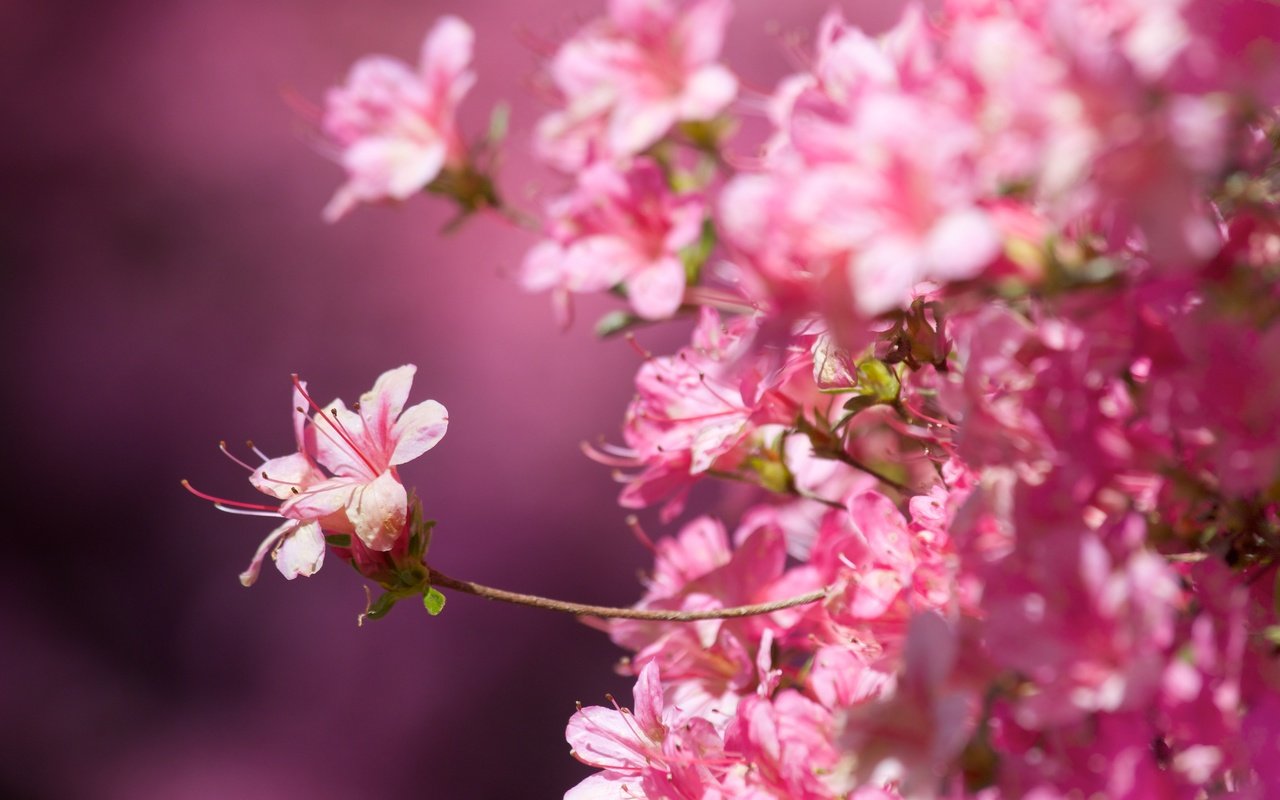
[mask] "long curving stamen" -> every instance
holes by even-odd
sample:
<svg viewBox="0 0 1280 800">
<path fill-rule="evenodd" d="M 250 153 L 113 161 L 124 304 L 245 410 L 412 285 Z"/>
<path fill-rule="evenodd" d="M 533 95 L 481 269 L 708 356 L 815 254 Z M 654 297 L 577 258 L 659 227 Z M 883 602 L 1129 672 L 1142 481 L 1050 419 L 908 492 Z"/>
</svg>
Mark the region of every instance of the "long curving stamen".
<svg viewBox="0 0 1280 800">
<path fill-rule="evenodd" d="M 262 504 L 248 503 L 220 498 L 203 492 L 194 488 L 187 479 L 182 479 L 181 484 L 187 491 L 200 498 L 212 502 L 218 506 L 226 506 L 231 508 L 273 512 L 277 512 L 274 507 Z"/>
<path fill-rule="evenodd" d="M 229 459 L 234 463 L 251 472 L 255 471 L 255 468 L 234 455 L 229 450 L 225 441 L 226 440 L 219 441 L 219 450 Z"/>
<path fill-rule="evenodd" d="M 235 508 L 229 507 L 221 503 L 215 503 L 214 506 L 217 510 L 238 515 L 280 518 L 284 516 L 277 512 L 260 511 Z"/>
<path fill-rule="evenodd" d="M 334 413 L 332 418 L 320 405 L 316 403 L 303 387 L 296 372 L 291 377 L 295 387 L 300 394 L 317 413 L 317 417 L 325 419 L 332 428 L 343 440 L 346 444 L 369 468 L 375 476 L 381 472 L 363 452 L 358 447 L 349 433 L 336 418 L 336 409 L 332 409 Z M 311 417 L 314 426 L 316 417 Z"/>
</svg>

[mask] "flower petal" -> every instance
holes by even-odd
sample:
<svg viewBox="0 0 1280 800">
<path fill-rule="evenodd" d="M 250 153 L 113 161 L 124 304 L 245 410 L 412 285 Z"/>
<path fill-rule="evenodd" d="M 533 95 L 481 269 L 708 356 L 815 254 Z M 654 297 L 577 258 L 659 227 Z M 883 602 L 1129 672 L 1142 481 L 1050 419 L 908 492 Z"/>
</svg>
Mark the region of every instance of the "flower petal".
<svg viewBox="0 0 1280 800">
<path fill-rule="evenodd" d="M 383 461 L 390 456 L 394 441 L 392 430 L 408 398 L 416 370 L 415 365 L 405 365 L 385 372 L 379 376 L 371 390 L 361 395 L 358 407 L 364 430 L 365 439 L 374 452 L 365 454 L 371 456 L 381 472 L 386 466 Z"/>
<path fill-rule="evenodd" d="M 285 517 L 298 520 L 313 520 L 320 519 L 342 509 L 350 504 L 355 490 L 365 483 L 357 478 L 339 477 L 317 483 L 296 495 L 292 495 L 280 506 L 280 513 Z"/>
<path fill-rule="evenodd" d="M 258 578 L 266 554 L 272 550 L 278 541 L 298 525 L 295 521 L 289 520 L 272 531 L 260 544 L 250 564 L 239 576 L 240 581 L 244 587 L 252 586 Z"/>
<path fill-rule="evenodd" d="M 402 532 L 406 520 L 407 494 L 403 486 L 391 472 L 384 472 L 375 479 L 356 488 L 352 494 L 346 509 L 347 516 L 353 524 L 357 535 L 364 544 L 372 550 L 389 551 Z"/>
<path fill-rule="evenodd" d="M 683 302 L 686 281 L 684 269 L 679 260 L 673 257 L 667 257 L 654 262 L 647 268 L 632 275 L 625 281 L 631 306 L 641 316 L 647 319 L 664 319 L 673 315 Z"/>
<path fill-rule="evenodd" d="M 391 465 L 403 464 L 421 455 L 435 446 L 445 435 L 448 423 L 448 413 L 445 407 L 437 401 L 427 400 L 410 408 L 403 413 L 392 429 L 391 434 L 392 452 L 389 460 Z"/>
<path fill-rule="evenodd" d="M 309 577 L 321 568 L 325 554 L 326 544 L 324 536 L 319 524 L 315 522 L 308 522 L 296 526 L 292 532 L 286 535 L 271 555 L 278 569 L 286 579 L 292 580 L 300 575 Z"/>
<path fill-rule="evenodd" d="M 278 499 L 288 499 L 297 492 L 323 480 L 307 456 L 300 451 L 287 456 L 271 459 L 265 462 L 250 475 L 250 483 L 260 491 Z"/>
</svg>

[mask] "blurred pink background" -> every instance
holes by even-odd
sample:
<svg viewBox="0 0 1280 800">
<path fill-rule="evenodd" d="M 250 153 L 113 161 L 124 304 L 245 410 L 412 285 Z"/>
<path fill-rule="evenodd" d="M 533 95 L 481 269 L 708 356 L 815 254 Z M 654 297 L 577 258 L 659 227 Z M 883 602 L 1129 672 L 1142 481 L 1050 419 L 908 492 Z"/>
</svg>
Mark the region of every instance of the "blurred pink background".
<svg viewBox="0 0 1280 800">
<path fill-rule="evenodd" d="M 317 577 L 287 583 L 270 566 L 251 590 L 236 581 L 271 521 L 220 514 L 178 487 L 180 477 L 213 494 L 252 500 L 245 475 L 215 450 L 251 438 L 272 455 L 291 447 L 288 373 L 301 372 L 321 399 L 358 397 L 381 371 L 410 361 L 420 366 L 412 401 L 433 397 L 449 407 L 452 427 L 441 446 L 403 471 L 438 526 L 432 563 L 457 577 L 581 601 L 630 604 L 650 558 L 626 530 L 608 470 L 584 459 L 577 444 L 602 435 L 615 442 L 638 357 L 623 341 L 593 341 L 589 326 L 608 304 L 587 302 L 571 332 L 556 330 L 546 297 L 523 295 L 508 277 L 532 239 L 481 218 L 447 239 L 437 234 L 452 210 L 425 196 L 397 210 L 361 208 L 335 227 L 321 223 L 320 210 L 342 177 L 307 141 L 281 93 L 288 89 L 316 102 L 360 55 L 377 51 L 415 61 L 421 37 L 438 14 L 459 13 L 477 28 L 479 85 L 463 106 L 463 129 L 477 135 L 496 100 L 513 104 L 513 128 L 502 182 L 507 196 L 528 208 L 530 191 L 559 185 L 527 157 L 528 131 L 545 106 L 532 89 L 540 57 L 603 4 L 580 2 L 197 2 L 86 4 L 20 1 L 0 7 L 6 125 L 1 130 L 6 209 L 0 220 L 0 332 L 7 375 L 7 553 L 0 565 L 0 796 L 40 798 L 556 797 L 591 771 L 571 759 L 562 733 L 576 701 L 601 704 L 606 690 L 629 702 L 631 682 L 610 669 L 620 654 L 604 636 L 568 618 L 454 595 L 438 620 L 408 602 L 384 620 L 356 628 L 363 581 L 335 558 Z M 827 3 L 740 2 L 726 57 L 750 88 L 764 92 L 795 65 Z M 891 23 L 898 4 L 870 2 L 844 11 L 874 30 Z M 641 337 L 657 353 L 672 350 L 685 332 L 678 328 Z"/>
</svg>

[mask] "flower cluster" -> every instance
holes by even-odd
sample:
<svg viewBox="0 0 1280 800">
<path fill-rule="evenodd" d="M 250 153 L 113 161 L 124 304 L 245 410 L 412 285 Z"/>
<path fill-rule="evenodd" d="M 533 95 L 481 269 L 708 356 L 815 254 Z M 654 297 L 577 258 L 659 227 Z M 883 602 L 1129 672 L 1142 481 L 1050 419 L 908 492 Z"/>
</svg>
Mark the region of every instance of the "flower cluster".
<svg viewBox="0 0 1280 800">
<path fill-rule="evenodd" d="M 546 241 L 526 260 L 525 286 L 562 293 L 618 289 L 641 320 L 685 314 L 698 318 L 690 346 L 641 364 L 620 445 L 591 451 L 618 471 L 624 508 L 660 505 L 664 522 L 676 518 L 696 481 L 719 478 L 752 485 L 756 496 L 734 525 L 702 516 L 659 542 L 640 608 L 699 610 L 762 602 L 826 587 L 826 602 L 743 619 L 677 623 L 618 620 L 608 628 L 636 679 L 635 708 L 585 707 L 571 719 L 567 736 L 578 759 L 600 770 L 568 796 L 681 798 L 1154 797 L 1264 796 L 1276 780 L 1280 680 L 1274 600 L 1280 552 L 1280 167 L 1280 10 L 1273 4 L 1177 0 L 1166 3 L 952 0 L 935 16 L 911 5 L 888 33 L 870 37 L 833 12 L 822 21 L 808 70 L 781 80 L 767 107 L 773 128 L 756 160 L 731 149 L 732 109 L 716 103 L 701 128 L 673 125 L 669 94 L 641 115 L 624 81 L 625 114 L 566 89 L 566 108 L 544 120 L 539 151 L 553 167 L 583 169 L 571 194 L 547 205 Z M 589 52 L 582 44 L 621 31 L 616 3 L 609 18 L 568 41 L 552 63 L 557 78 Z M 686 269 L 660 305 L 633 277 L 678 256 Z M 679 32 L 654 26 L 653 59 L 680 47 Z M 710 208 L 697 240 L 676 211 Z M 644 136 L 619 134 L 637 118 L 654 120 Z"/>
<path fill-rule="evenodd" d="M 1280 783 L 1280 294 L 1280 9 L 1270 0 L 947 0 L 935 14 L 911 4 L 888 32 L 869 36 L 832 11 L 822 21 L 804 71 L 781 79 L 765 104 L 771 129 L 759 143 L 736 142 L 738 78 L 719 59 L 731 8 L 728 0 L 610 0 L 607 14 L 565 41 L 548 64 L 557 106 L 537 124 L 534 151 L 566 184 L 549 199 L 518 279 L 527 290 L 550 292 L 566 318 L 572 294 L 614 292 L 628 304 L 601 324 L 604 334 L 680 316 L 694 321 L 691 342 L 672 355 L 644 357 L 618 444 L 588 450 L 617 471 L 624 508 L 659 507 L 663 524 L 677 520 L 696 484 L 725 479 L 738 486 L 736 519 L 700 516 L 658 542 L 636 618 L 607 624 L 636 682 L 634 707 L 580 707 L 566 733 L 576 758 L 600 771 L 569 791 L 568 798 L 1263 798 Z M 297 453 L 250 468 L 252 484 L 281 505 L 227 504 L 283 516 L 244 576 L 251 583 L 268 551 L 288 578 L 317 570 L 328 540 L 371 576 L 412 537 L 408 496 L 394 468 L 430 448 L 444 434 L 445 409 L 430 401 L 403 411 L 412 367 L 387 372 L 356 409 L 315 405 L 295 382 Z M 470 30 L 448 18 L 429 35 L 420 76 L 387 59 L 363 61 L 330 97 L 327 127 L 351 176 L 329 210 L 426 189 L 445 165 L 475 165 L 454 129 L 452 109 L 469 87 Z M 749 616 L 723 612 L 800 596 L 824 599 Z"/>
</svg>

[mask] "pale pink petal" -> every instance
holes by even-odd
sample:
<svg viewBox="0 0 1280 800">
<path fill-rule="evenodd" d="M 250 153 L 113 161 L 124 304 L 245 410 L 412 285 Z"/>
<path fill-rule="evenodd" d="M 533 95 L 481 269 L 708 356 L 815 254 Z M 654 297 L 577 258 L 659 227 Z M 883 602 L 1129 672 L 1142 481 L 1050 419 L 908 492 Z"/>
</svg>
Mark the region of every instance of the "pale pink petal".
<svg viewBox="0 0 1280 800">
<path fill-rule="evenodd" d="M 644 744 L 638 737 L 635 721 L 626 717 L 615 709 L 598 706 L 589 706 L 581 709 L 572 716 L 566 729 L 566 738 L 573 750 L 575 757 L 584 763 L 603 769 L 639 769 L 645 765 Z"/>
<path fill-rule="evenodd" d="M 922 278 L 919 249 L 902 239 L 886 238 L 866 250 L 854 258 L 851 264 L 851 281 L 855 305 L 860 312 L 867 315 L 875 315 L 905 305 L 909 298 L 912 287 Z"/>
<path fill-rule="evenodd" d="M 610 151 L 620 156 L 640 153 L 658 141 L 677 120 L 677 105 L 673 100 L 649 98 L 620 102 L 614 107 L 607 134 L 607 141 Z"/>
<path fill-rule="evenodd" d="M 639 797 L 634 793 L 639 790 L 639 780 L 635 775 L 610 772 L 601 772 L 588 777 L 565 793 L 564 800 L 625 800 L 629 797 Z"/>
<path fill-rule="evenodd" d="M 356 534 L 368 548 L 378 551 L 389 550 L 403 531 L 407 510 L 407 494 L 402 484 L 389 472 L 384 472 L 371 482 L 358 486 L 352 494 L 346 509 L 347 516 L 355 527 Z"/>
<path fill-rule="evenodd" d="M 349 184 L 362 200 L 372 201 L 387 197 L 403 200 L 421 191 L 437 177 L 446 160 L 447 148 L 437 136 L 425 142 L 394 135 L 382 137 L 367 137 L 350 146 L 343 156 L 342 163 L 352 177 Z"/>
<path fill-rule="evenodd" d="M 680 49 L 684 66 L 691 69 L 715 60 L 720 54 L 727 25 L 733 10 L 731 0 L 703 0 L 687 6 L 680 15 L 674 33 Z"/>
<path fill-rule="evenodd" d="M 268 552 L 272 550 L 278 541 L 298 525 L 295 521 L 289 520 L 271 532 L 260 544 L 249 566 L 240 574 L 239 579 L 243 586 L 248 587 L 253 585 L 259 577 L 262 564 Z"/>
<path fill-rule="evenodd" d="M 250 476 L 250 483 L 260 491 L 278 499 L 287 499 L 297 492 L 324 479 L 304 453 L 297 452 L 287 456 L 271 459 L 256 468 Z"/>
<path fill-rule="evenodd" d="M 683 266 L 679 260 L 673 257 L 666 257 L 654 262 L 649 266 L 627 278 L 626 285 L 631 306 L 639 315 L 648 319 L 663 319 L 672 316 L 683 302 L 686 278 Z"/>
<path fill-rule="evenodd" d="M 423 43 L 421 59 L 422 78 L 428 87 L 438 95 L 450 95 L 451 102 L 457 102 L 473 82 L 471 76 L 464 74 L 471 61 L 474 43 L 474 32 L 467 23 L 455 16 L 449 15 L 440 18 L 431 29 Z"/>
<path fill-rule="evenodd" d="M 285 536 L 272 555 L 278 569 L 285 578 L 291 580 L 299 576 L 309 577 L 321 568 L 325 554 L 326 544 L 324 536 L 319 524 L 315 522 L 309 522 L 296 526 L 292 532 Z"/>
<path fill-rule="evenodd" d="M 642 668 L 633 690 L 634 700 L 634 716 L 642 731 L 654 739 L 659 738 L 662 728 L 660 721 L 663 707 L 663 690 L 657 661 L 651 661 Z"/>
<path fill-rule="evenodd" d="M 380 374 L 371 390 L 361 395 L 358 407 L 364 430 L 364 440 L 359 444 L 366 444 L 371 452 L 365 453 L 380 471 L 386 468 L 387 462 L 395 445 L 393 429 L 409 395 L 416 370 L 415 365 L 405 365 Z"/>
<path fill-rule="evenodd" d="M 999 231 L 989 215 L 978 209 L 970 208 L 948 214 L 934 224 L 924 242 L 924 255 L 927 277 L 945 281 L 972 278 L 999 255 L 1002 245 Z"/>
<path fill-rule="evenodd" d="M 345 508 L 351 501 L 352 493 L 365 482 L 357 478 L 340 477 L 330 479 L 314 485 L 296 495 L 292 495 L 280 506 L 280 512 L 284 517 L 303 520 L 319 519 Z"/>
<path fill-rule="evenodd" d="M 589 236 L 579 239 L 567 248 L 562 266 L 564 287 L 575 292 L 589 292 L 605 290 L 621 282 L 626 275 L 642 267 L 646 262 L 632 244 L 622 237 L 602 234 Z"/>
<path fill-rule="evenodd" d="M 720 65 L 712 65 L 699 70 L 689 77 L 679 98 L 679 118 L 689 120 L 706 120 L 714 117 L 732 102 L 737 93 L 738 83 L 732 72 Z"/>
<path fill-rule="evenodd" d="M 526 291 L 535 292 L 545 291 L 559 286 L 562 282 L 562 273 L 561 266 L 566 256 L 565 249 L 556 241 L 546 240 L 536 245 L 526 254 L 521 267 L 519 277 L 520 284 Z"/>
<path fill-rule="evenodd" d="M 346 478 L 358 478 L 363 481 L 373 479 L 386 465 L 379 467 L 373 460 L 373 454 L 365 452 L 366 435 L 363 418 L 348 409 L 340 399 L 336 399 L 315 413 L 312 418 L 312 428 L 316 460 L 338 476 Z"/>
<path fill-rule="evenodd" d="M 446 433 L 448 421 L 448 413 L 443 405 L 433 400 L 427 400 L 404 411 L 391 431 L 391 438 L 394 448 L 390 457 L 390 465 L 398 465 L 403 464 L 421 455 L 435 446 Z"/>
</svg>

